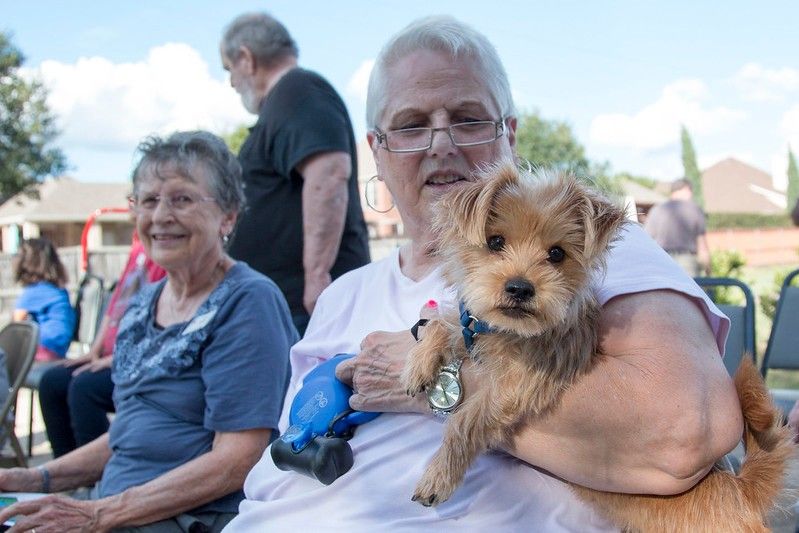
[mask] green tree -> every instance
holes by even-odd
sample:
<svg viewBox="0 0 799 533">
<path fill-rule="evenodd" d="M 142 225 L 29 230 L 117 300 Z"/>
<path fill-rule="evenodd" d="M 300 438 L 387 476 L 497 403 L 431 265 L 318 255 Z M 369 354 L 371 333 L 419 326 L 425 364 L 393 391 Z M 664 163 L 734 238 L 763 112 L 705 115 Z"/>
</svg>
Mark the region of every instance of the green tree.
<svg viewBox="0 0 799 533">
<path fill-rule="evenodd" d="M 615 175 L 616 179 L 624 181 L 628 181 L 636 183 L 648 189 L 655 189 L 657 185 L 657 180 L 649 177 L 638 175 L 634 175 L 627 172 L 620 172 Z"/>
<path fill-rule="evenodd" d="M 48 109 L 46 102 L 46 92 L 39 80 L 27 81 L 20 76 L 18 71 L 24 60 L 22 53 L 12 44 L 10 38 L 7 34 L 0 32 L 0 202 L 19 192 L 29 190 L 47 176 L 63 172 L 66 166 L 66 161 L 62 151 L 50 145 L 58 133 L 55 124 L 55 119 Z"/>
<path fill-rule="evenodd" d="M 555 168 L 562 171 L 569 171 L 579 176 L 585 176 L 589 174 L 591 169 L 591 164 L 585 155 L 585 151 L 583 147 L 574 136 L 570 126 L 564 122 L 546 120 L 536 112 L 520 116 L 516 137 L 516 146 L 518 155 L 534 165 Z"/>
<path fill-rule="evenodd" d="M 623 197 L 624 193 L 619 180 L 610 174 L 610 165 L 606 162 L 592 162 L 586 157 L 584 148 L 575 137 L 569 125 L 564 122 L 544 119 L 537 111 L 521 115 L 516 133 L 516 147 L 518 156 L 533 165 L 571 172 L 577 176 L 589 180 L 594 186 L 612 196 Z"/>
<path fill-rule="evenodd" d="M 221 135 L 222 138 L 225 142 L 232 153 L 237 154 L 239 153 L 241 147 L 249 134 L 249 126 L 245 125 L 241 125 L 229 133 Z"/>
<path fill-rule="evenodd" d="M 796 159 L 792 151 L 789 146 L 788 153 L 788 163 L 787 176 L 788 180 L 787 195 L 787 204 L 788 212 L 790 213 L 795 205 L 799 196 L 799 169 L 797 166 Z"/>
<path fill-rule="evenodd" d="M 693 197 L 695 202 L 704 209 L 704 198 L 701 179 L 701 174 L 697 164 L 695 150 L 690 136 L 684 125 L 681 128 L 682 154 L 682 159 L 684 170 L 684 177 L 691 183 L 693 190 Z"/>
</svg>

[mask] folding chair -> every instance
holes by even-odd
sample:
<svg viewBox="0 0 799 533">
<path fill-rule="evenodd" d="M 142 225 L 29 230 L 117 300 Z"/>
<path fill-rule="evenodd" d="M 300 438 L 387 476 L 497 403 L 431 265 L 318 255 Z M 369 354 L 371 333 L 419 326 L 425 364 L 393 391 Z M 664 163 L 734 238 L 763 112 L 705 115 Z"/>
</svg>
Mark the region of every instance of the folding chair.
<svg viewBox="0 0 799 533">
<path fill-rule="evenodd" d="M 91 343 L 102 319 L 102 313 L 110 295 L 105 289 L 104 280 L 100 277 L 93 274 L 87 273 L 80 282 L 73 307 L 76 319 L 72 340 L 80 343 L 84 353 Z M 35 394 L 38 390 L 42 375 L 55 363 L 35 363 L 22 386 L 30 390 L 29 403 L 29 433 L 31 437 L 28 442 L 28 457 L 32 456 L 33 446 L 33 416 L 35 404 Z"/>
<path fill-rule="evenodd" d="M 0 419 L 2 426 L 2 431 L 7 436 L 14 451 L 18 465 L 22 467 L 27 467 L 27 461 L 15 432 L 15 426 L 13 418 L 9 416 L 14 410 L 16 405 L 17 395 L 27 376 L 35 357 L 39 340 L 39 329 L 37 324 L 32 321 L 10 323 L 0 331 L 0 346 L 6 354 L 6 362 L 10 386 L 7 397 L 0 407 Z"/>
<path fill-rule="evenodd" d="M 719 308 L 730 320 L 730 330 L 726 341 L 724 361 L 725 367 L 730 375 L 734 375 L 744 354 L 748 352 L 756 363 L 755 318 L 755 302 L 753 294 L 748 285 L 737 279 L 726 277 L 695 277 L 696 283 L 706 290 L 713 300 L 716 292 L 712 290 L 721 287 L 735 287 L 741 291 L 744 297 L 744 305 L 716 304 Z"/>
<path fill-rule="evenodd" d="M 791 285 L 793 281 L 799 274 L 799 268 L 789 273 L 782 285 L 768 342 L 761 369 L 764 379 L 769 369 L 799 370 L 799 287 Z M 793 405 L 799 397 L 799 390 L 789 389 L 770 389 L 776 404 L 783 410 L 786 417 Z"/>
<path fill-rule="evenodd" d="M 106 290 L 104 279 L 94 274 L 86 273 L 79 285 L 74 306 L 76 317 L 76 323 L 73 340 L 81 343 L 84 347 L 92 343 L 102 317 L 102 313 L 108 300 L 109 294 Z"/>
</svg>

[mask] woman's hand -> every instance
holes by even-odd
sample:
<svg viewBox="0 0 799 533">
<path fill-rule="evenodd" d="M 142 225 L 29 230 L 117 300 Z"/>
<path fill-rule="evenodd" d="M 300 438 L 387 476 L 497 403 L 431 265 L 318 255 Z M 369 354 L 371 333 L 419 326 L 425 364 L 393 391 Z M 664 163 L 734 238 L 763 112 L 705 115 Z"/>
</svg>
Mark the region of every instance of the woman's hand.
<svg viewBox="0 0 799 533">
<path fill-rule="evenodd" d="M 12 517 L 17 517 L 15 525 L 8 531 L 15 532 L 30 531 L 35 529 L 37 533 L 107 531 L 98 526 L 97 519 L 98 515 L 96 501 L 80 501 L 58 495 L 49 495 L 38 499 L 16 503 L 0 511 L 0 525 Z M 0 469 L 0 490 L 7 492 L 41 492 L 43 483 L 42 473 L 36 469 L 20 468 Z"/>
<path fill-rule="evenodd" d="M 112 357 L 109 356 L 88 362 L 80 366 L 73 371 L 73 377 L 78 375 L 86 371 L 93 372 L 97 372 L 111 367 L 112 361 Z"/>
<path fill-rule="evenodd" d="M 89 354 L 87 354 L 82 356 L 73 358 L 66 358 L 56 362 L 56 366 L 57 365 L 63 366 L 69 368 L 78 366 L 82 366 L 88 363 L 91 363 L 95 359 Z"/>
<path fill-rule="evenodd" d="M 99 524 L 99 509 L 100 505 L 98 501 L 81 501 L 59 495 L 50 495 L 37 499 L 16 503 L 4 509 L 0 514 L 0 524 L 12 517 L 17 517 L 15 525 L 8 530 L 11 533 L 30 531 L 35 530 L 36 533 L 99 532 L 109 531 L 109 528 L 103 527 Z"/>
<path fill-rule="evenodd" d="M 361 351 L 354 357 L 339 364 L 336 369 L 337 378 L 351 386 L 354 392 L 349 401 L 351 408 L 362 411 L 385 412 L 406 412 L 429 413 L 430 411 L 425 395 L 409 396 L 404 389 L 400 378 L 405 364 L 407 354 L 416 342 L 408 329 L 400 332 L 375 331 L 366 336 L 361 344 Z M 435 302 L 426 304 L 419 316 L 429 319 L 437 316 Z M 421 337 L 425 328 L 421 327 L 419 333 Z"/>
</svg>

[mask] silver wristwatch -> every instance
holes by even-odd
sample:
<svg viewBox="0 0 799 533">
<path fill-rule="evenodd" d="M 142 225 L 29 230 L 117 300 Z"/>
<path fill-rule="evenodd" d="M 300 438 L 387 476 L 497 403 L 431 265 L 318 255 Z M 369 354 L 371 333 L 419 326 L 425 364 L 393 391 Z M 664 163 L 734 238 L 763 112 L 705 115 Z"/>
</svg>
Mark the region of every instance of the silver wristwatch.
<svg viewBox="0 0 799 533">
<path fill-rule="evenodd" d="M 457 359 L 442 367 L 433 385 L 427 388 L 427 394 L 428 402 L 432 410 L 438 415 L 447 415 L 454 411 L 460 404 L 463 398 L 463 390 L 460 378 L 460 370 L 462 363 L 462 359 Z"/>
</svg>

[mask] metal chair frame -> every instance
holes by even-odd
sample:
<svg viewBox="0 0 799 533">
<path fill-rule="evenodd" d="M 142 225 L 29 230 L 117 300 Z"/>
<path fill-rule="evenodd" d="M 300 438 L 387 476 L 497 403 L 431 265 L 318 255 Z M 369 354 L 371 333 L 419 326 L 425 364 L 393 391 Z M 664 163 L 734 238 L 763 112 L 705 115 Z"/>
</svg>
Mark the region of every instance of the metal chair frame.
<svg viewBox="0 0 799 533">
<path fill-rule="evenodd" d="M 0 407 L 0 424 L 3 432 L 7 435 L 16 457 L 17 463 L 22 467 L 27 467 L 27 460 L 16 435 L 14 420 L 8 415 L 15 410 L 18 392 L 23 385 L 34 360 L 39 341 L 39 329 L 36 323 L 29 321 L 23 322 L 13 322 L 5 326 L 0 332 L 0 345 L 6 353 L 6 359 L 9 381 L 9 394 Z"/>
<path fill-rule="evenodd" d="M 761 368 L 761 373 L 765 379 L 769 369 L 799 370 L 799 316 L 797 308 L 799 304 L 799 287 L 792 286 L 792 282 L 799 276 L 799 268 L 789 273 L 782 284 L 770 333 Z M 770 393 L 775 403 L 781 410 L 786 419 L 795 402 L 799 400 L 799 389 L 783 389 L 771 388 Z"/>
<path fill-rule="evenodd" d="M 733 313 L 729 313 L 731 325 L 727 341 L 729 347 L 731 337 L 735 335 L 742 335 L 741 353 L 731 354 L 725 352 L 725 366 L 730 374 L 734 374 L 744 353 L 749 353 L 755 363 L 756 361 L 755 309 L 755 299 L 750 287 L 745 283 L 737 279 L 729 277 L 697 277 L 694 281 L 704 289 L 711 289 L 715 287 L 737 287 L 743 293 L 745 301 L 744 306 L 737 306 L 726 304 L 716 304 L 723 312 L 734 307 L 741 308 L 743 315 L 743 324 L 737 323 L 737 316 Z"/>
</svg>

